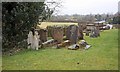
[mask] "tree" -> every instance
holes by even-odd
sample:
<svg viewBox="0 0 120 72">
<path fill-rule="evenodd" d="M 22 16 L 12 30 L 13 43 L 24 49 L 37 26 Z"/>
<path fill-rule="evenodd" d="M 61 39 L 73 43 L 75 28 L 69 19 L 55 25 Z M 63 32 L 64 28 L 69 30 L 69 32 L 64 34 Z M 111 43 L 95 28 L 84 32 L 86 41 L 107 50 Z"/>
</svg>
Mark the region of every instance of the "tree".
<svg viewBox="0 0 120 72">
<path fill-rule="evenodd" d="M 96 14 L 98 15 L 95 15 L 95 18 L 98 20 L 96 21 L 101 21 L 102 20 L 102 16 L 100 14 Z"/>
<path fill-rule="evenodd" d="M 27 34 L 31 27 L 36 27 L 37 23 L 40 21 L 46 20 L 47 18 L 48 17 L 54 12 L 47 7 L 46 9 L 46 6 L 44 2 L 3 2 L 2 5 L 2 26 L 3 30 L 2 28 L 3 42 L 2 41 L 3 45 L 3 49 L 6 48 L 12 48 L 19 45 L 20 42 L 27 38 Z"/>
<path fill-rule="evenodd" d="M 120 24 L 120 16 L 116 16 L 115 18 L 114 16 L 112 23 L 115 24 Z"/>
</svg>

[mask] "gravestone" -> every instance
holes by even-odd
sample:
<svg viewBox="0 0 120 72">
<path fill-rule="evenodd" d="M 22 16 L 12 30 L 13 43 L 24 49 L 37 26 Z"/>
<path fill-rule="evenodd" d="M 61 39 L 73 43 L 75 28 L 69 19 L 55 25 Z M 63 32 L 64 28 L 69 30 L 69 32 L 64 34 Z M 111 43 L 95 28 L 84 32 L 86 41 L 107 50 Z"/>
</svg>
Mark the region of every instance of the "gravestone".
<svg viewBox="0 0 120 72">
<path fill-rule="evenodd" d="M 67 40 L 59 44 L 57 44 L 57 48 L 68 46 L 70 45 L 70 40 Z"/>
<path fill-rule="evenodd" d="M 28 37 L 27 40 L 28 45 L 28 49 L 31 48 L 32 41 L 33 39 L 32 38 L 33 36 L 32 31 L 29 31 Z"/>
<path fill-rule="evenodd" d="M 80 37 L 80 32 L 77 25 L 72 25 L 68 26 L 68 27 L 66 31 L 66 39 L 70 40 L 71 44 L 76 44 L 78 40 L 78 37 Z"/>
<path fill-rule="evenodd" d="M 78 25 L 78 39 L 82 40 L 84 35 L 83 34 L 83 26 L 79 24 Z"/>
<path fill-rule="evenodd" d="M 32 48 L 38 50 L 39 42 L 39 36 L 37 31 L 35 31 L 35 35 L 33 37 L 33 43 Z"/>
<path fill-rule="evenodd" d="M 100 36 L 100 31 L 98 25 L 96 28 L 96 32 L 95 33 L 97 37 Z"/>
<path fill-rule="evenodd" d="M 46 41 L 47 41 L 47 30 L 43 29 L 40 29 L 38 32 L 40 36 L 40 39 L 42 43 Z"/>
<path fill-rule="evenodd" d="M 37 31 L 33 30 L 29 31 L 29 32 L 27 40 L 28 45 L 28 49 L 30 49 L 30 48 L 38 50 L 39 42 L 39 36 Z"/>
<path fill-rule="evenodd" d="M 45 41 L 47 42 L 42 43 L 42 47 L 51 46 L 55 44 L 55 40 L 54 39 L 50 39 L 50 40 Z"/>
<path fill-rule="evenodd" d="M 85 34 L 86 32 L 86 36 L 89 36 L 89 31 L 86 30 Z"/>
<path fill-rule="evenodd" d="M 76 44 L 78 40 L 78 26 L 74 25 L 72 25 L 70 32 L 71 33 L 70 38 L 71 44 Z"/>
<path fill-rule="evenodd" d="M 78 43 L 80 48 L 82 48 L 87 49 L 91 47 L 91 45 L 90 45 L 84 40 L 80 40 Z"/>
<path fill-rule="evenodd" d="M 71 25 L 67 27 L 66 30 L 66 39 L 69 39 L 70 40 L 71 31 L 70 31 L 72 26 L 74 25 Z"/>
<path fill-rule="evenodd" d="M 93 27 L 95 28 L 91 29 L 91 32 L 90 37 L 94 37 L 93 38 L 100 36 L 100 31 L 97 27 Z"/>
<path fill-rule="evenodd" d="M 61 43 L 63 40 L 63 33 L 64 35 L 63 30 L 61 27 L 53 27 L 52 32 L 52 37 L 55 41 L 56 39 L 58 43 Z"/>
<path fill-rule="evenodd" d="M 51 37 L 52 35 L 53 27 L 51 26 L 47 26 L 47 33 L 48 37 Z"/>
<path fill-rule="evenodd" d="M 70 50 L 75 50 L 79 49 L 79 45 L 78 44 L 74 44 L 70 46 L 67 48 Z"/>
</svg>

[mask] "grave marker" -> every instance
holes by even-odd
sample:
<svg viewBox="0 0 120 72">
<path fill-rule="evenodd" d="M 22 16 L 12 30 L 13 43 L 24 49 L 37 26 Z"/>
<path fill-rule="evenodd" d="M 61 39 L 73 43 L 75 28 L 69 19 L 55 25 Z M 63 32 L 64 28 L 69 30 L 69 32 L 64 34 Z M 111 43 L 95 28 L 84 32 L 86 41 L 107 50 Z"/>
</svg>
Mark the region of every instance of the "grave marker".
<svg viewBox="0 0 120 72">
<path fill-rule="evenodd" d="M 47 41 L 47 30 L 43 29 L 41 29 L 37 32 L 39 32 L 41 42 L 43 43 L 43 42 Z"/>
<path fill-rule="evenodd" d="M 64 35 L 63 30 L 61 27 L 53 27 L 52 34 L 53 39 L 57 40 L 59 44 L 60 43 L 63 41 L 63 33 Z"/>
<path fill-rule="evenodd" d="M 70 40 L 72 44 L 76 44 L 78 40 L 78 27 L 76 25 L 72 25 L 70 32 L 71 33 L 70 38 Z"/>
</svg>

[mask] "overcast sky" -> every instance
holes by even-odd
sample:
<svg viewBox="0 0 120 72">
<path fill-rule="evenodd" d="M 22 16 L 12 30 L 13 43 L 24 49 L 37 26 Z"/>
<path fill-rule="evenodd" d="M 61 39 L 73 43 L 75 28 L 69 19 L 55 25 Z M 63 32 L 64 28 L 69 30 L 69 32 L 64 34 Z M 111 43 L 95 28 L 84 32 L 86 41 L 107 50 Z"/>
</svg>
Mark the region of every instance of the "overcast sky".
<svg viewBox="0 0 120 72">
<path fill-rule="evenodd" d="M 96 14 L 100 13 L 98 14 L 107 13 L 113 13 L 113 14 L 117 12 L 118 10 L 118 3 L 120 0 L 62 0 L 62 6 L 59 10 L 58 15 L 62 15 L 67 14 L 69 15 L 74 14 L 80 14 L 84 15 L 92 13 L 90 14 Z"/>
</svg>

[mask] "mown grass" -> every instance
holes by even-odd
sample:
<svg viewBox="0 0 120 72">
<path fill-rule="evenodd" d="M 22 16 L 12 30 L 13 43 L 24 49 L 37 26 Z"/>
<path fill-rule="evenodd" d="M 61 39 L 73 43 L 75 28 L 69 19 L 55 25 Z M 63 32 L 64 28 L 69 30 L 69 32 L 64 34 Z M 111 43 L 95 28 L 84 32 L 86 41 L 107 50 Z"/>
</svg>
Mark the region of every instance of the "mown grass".
<svg viewBox="0 0 120 72">
<path fill-rule="evenodd" d="M 118 70 L 118 30 L 116 29 L 111 29 L 113 30 L 108 30 L 101 32 L 101 36 L 97 38 L 93 38 L 87 37 L 85 36 L 86 41 L 93 46 L 90 49 L 86 50 L 67 50 L 66 48 L 56 49 L 55 49 L 51 47 L 46 48 L 38 50 L 39 51 L 31 50 L 25 50 L 20 52 L 15 55 L 11 56 L 6 56 L 8 55 L 3 56 L 3 67 L 2 65 L 3 70 Z"/>
<path fill-rule="evenodd" d="M 2 54 L 0 52 L 0 72 L 2 69 Z"/>
</svg>

